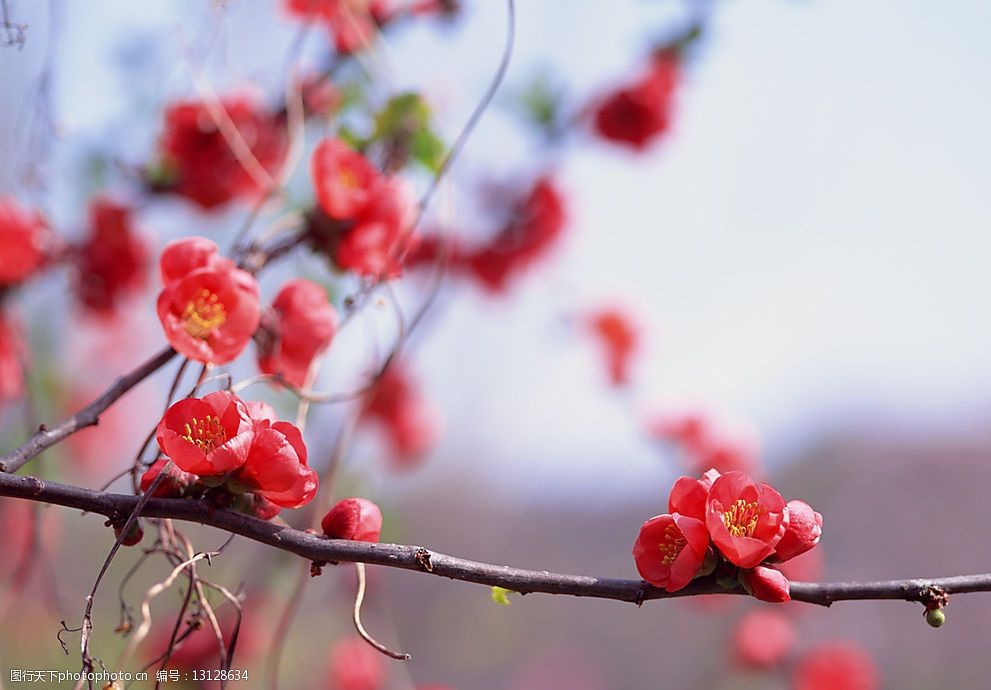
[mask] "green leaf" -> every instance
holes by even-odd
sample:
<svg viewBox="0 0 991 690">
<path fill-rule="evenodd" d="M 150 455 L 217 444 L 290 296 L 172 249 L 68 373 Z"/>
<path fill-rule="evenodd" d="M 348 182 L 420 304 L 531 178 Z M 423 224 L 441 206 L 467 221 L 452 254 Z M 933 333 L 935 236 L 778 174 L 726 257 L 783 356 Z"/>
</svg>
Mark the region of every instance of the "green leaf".
<svg viewBox="0 0 991 690">
<path fill-rule="evenodd" d="M 438 173 L 445 157 L 445 143 L 429 129 L 421 129 L 413 135 L 410 144 L 412 157 L 431 172 Z"/>
<path fill-rule="evenodd" d="M 498 586 L 492 586 L 491 591 L 491 597 L 494 603 L 501 605 L 507 606 L 511 603 L 507 595 L 512 591 Z"/>
</svg>

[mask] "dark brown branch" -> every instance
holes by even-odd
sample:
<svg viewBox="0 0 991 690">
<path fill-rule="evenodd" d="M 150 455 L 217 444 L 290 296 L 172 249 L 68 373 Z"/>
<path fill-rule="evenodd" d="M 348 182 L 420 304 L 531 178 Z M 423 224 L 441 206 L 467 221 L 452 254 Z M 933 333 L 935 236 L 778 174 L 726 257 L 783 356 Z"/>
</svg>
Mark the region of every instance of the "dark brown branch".
<svg viewBox="0 0 991 690">
<path fill-rule="evenodd" d="M 543 593 L 607 599 L 639 603 L 647 600 L 707 594 L 743 594 L 742 589 L 728 590 L 709 580 L 699 580 L 681 591 L 668 593 L 640 581 L 561 574 L 495 565 L 457 558 L 412 545 L 378 544 L 328 539 L 193 500 L 149 499 L 142 511 L 142 516 L 174 519 L 208 525 L 319 562 L 356 562 L 417 571 L 477 584 L 502 587 L 522 594 Z M 794 600 L 828 606 L 837 601 L 854 600 L 900 600 L 928 603 L 939 593 L 954 594 L 991 591 L 991 576 L 987 574 L 937 578 L 864 582 L 813 583 L 791 582 L 791 595 Z M 140 497 L 102 492 L 42 480 L 34 477 L 0 474 L 0 495 L 59 505 L 118 518 L 130 515 Z"/>
<path fill-rule="evenodd" d="M 136 385 L 166 364 L 177 354 L 173 348 L 167 347 L 130 373 L 117 379 L 115 383 L 95 401 L 51 428 L 42 425 L 36 433 L 19 448 L 0 458 L 0 473 L 14 473 L 32 459 L 80 429 L 98 424 L 100 414 Z"/>
</svg>

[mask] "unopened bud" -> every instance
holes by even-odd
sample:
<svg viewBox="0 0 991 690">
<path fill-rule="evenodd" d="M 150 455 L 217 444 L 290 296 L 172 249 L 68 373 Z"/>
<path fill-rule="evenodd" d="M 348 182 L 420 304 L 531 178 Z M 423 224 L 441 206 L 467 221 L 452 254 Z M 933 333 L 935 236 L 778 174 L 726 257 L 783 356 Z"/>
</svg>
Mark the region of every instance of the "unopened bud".
<svg viewBox="0 0 991 690">
<path fill-rule="evenodd" d="M 932 628 L 940 628 L 945 622 L 945 614 L 942 609 L 937 608 L 933 609 L 926 610 L 925 617 L 926 621 Z"/>
</svg>

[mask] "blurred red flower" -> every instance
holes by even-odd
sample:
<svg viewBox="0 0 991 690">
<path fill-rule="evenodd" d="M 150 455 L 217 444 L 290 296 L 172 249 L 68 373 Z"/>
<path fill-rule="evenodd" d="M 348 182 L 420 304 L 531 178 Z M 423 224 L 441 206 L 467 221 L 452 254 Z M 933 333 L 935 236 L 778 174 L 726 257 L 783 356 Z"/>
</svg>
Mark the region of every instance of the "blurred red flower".
<svg viewBox="0 0 991 690">
<path fill-rule="evenodd" d="M 489 242 L 478 248 L 460 255 L 459 260 L 481 283 L 494 291 L 504 291 L 512 277 L 526 267 L 544 256 L 564 230 L 566 223 L 564 198 L 550 177 L 544 176 L 538 179 L 522 198 L 516 203 L 509 219 L 499 232 Z"/>
<path fill-rule="evenodd" d="M 653 517 L 642 525 L 633 549 L 633 553 L 638 571 L 643 579 L 654 586 L 673 592 L 681 589 L 688 585 L 700 571 L 708 548 L 709 539 L 705 524 L 699 520 L 675 513 Z"/>
<path fill-rule="evenodd" d="M 686 476 L 680 477 L 675 481 L 669 494 L 668 509 L 669 513 L 676 513 L 705 522 L 706 507 L 709 491 L 713 483 L 720 475 L 716 470 L 709 470 L 703 474 L 701 479 Z"/>
<path fill-rule="evenodd" d="M 707 498 L 706 525 L 713 541 L 722 554 L 732 563 L 742 568 L 752 568 L 774 553 L 776 547 L 788 525 L 788 513 L 786 505 L 779 493 L 766 483 L 759 484 L 743 473 L 734 471 L 722 475 L 714 481 Z"/>
<path fill-rule="evenodd" d="M 402 362 L 393 362 L 380 377 L 373 389 L 368 394 L 364 418 L 377 421 L 385 430 L 394 454 L 397 466 L 406 468 L 411 467 L 415 460 L 423 456 L 436 441 L 440 431 L 440 423 L 435 411 L 419 393 L 414 382 Z"/>
<path fill-rule="evenodd" d="M 19 399 L 24 393 L 24 366 L 27 354 L 27 350 L 19 326 L 10 315 L 0 311 L 0 401 Z"/>
<path fill-rule="evenodd" d="M 347 638 L 337 642 L 331 650 L 326 687 L 330 690 L 380 690 L 384 684 L 386 672 L 382 654 L 374 649 L 366 642 L 358 638 Z"/>
<path fill-rule="evenodd" d="M 370 203 L 373 192 L 373 187 L 380 177 L 380 173 L 365 156 L 340 139 L 329 138 L 321 141 L 312 154 L 311 163 L 311 174 L 318 203 L 325 214 L 330 218 L 338 220 L 351 220 Z"/>
<path fill-rule="evenodd" d="M 181 101 L 165 109 L 165 126 L 158 145 L 162 159 L 161 180 L 154 181 L 158 188 L 183 196 L 206 210 L 211 210 L 236 199 L 254 196 L 264 191 L 255 176 L 263 174 L 275 175 L 287 154 L 288 142 L 285 118 L 282 114 L 269 112 L 253 98 L 245 94 L 222 98 L 217 105 L 226 113 L 226 117 L 217 117 L 222 122 L 229 120 L 230 137 L 235 129 L 239 138 L 229 141 L 217 124 L 206 103 L 198 101 Z M 257 165 L 262 169 L 252 174 L 245 166 Z M 235 146 L 247 148 L 235 154 Z"/>
<path fill-rule="evenodd" d="M 322 519 L 321 526 L 325 535 L 332 538 L 372 542 L 379 542 L 383 520 L 379 507 L 371 501 L 363 498 L 345 498 L 335 504 Z"/>
<path fill-rule="evenodd" d="M 628 313 L 614 307 L 599 310 L 589 315 L 587 321 L 588 326 L 600 345 L 605 358 L 610 381 L 615 386 L 623 386 L 629 382 L 631 362 L 640 342 L 640 330 Z"/>
<path fill-rule="evenodd" d="M 411 189 L 405 181 L 397 177 L 383 177 L 373 185 L 369 201 L 356 216 L 353 225 L 340 236 L 333 257 L 335 263 L 343 269 L 352 271 L 360 275 L 378 278 L 391 278 L 401 274 L 402 259 L 415 240 L 412 232 L 416 214 L 416 202 Z"/>
<path fill-rule="evenodd" d="M 793 690 L 876 690 L 879 686 L 875 664 L 864 650 L 850 642 L 836 642 L 822 645 L 811 651 L 798 663 L 793 676 Z"/>
<path fill-rule="evenodd" d="M 21 282 L 33 275 L 42 265 L 46 258 L 47 227 L 43 219 L 38 213 L 24 208 L 14 199 L 10 197 L 0 196 L 0 288 Z"/>
<path fill-rule="evenodd" d="M 796 639 L 795 628 L 789 617 L 775 610 L 762 608 L 749 610 L 737 623 L 732 639 L 735 656 L 739 662 L 748 667 L 760 669 L 766 669 L 781 664 L 794 646 Z"/>
<path fill-rule="evenodd" d="M 204 363 L 221 364 L 232 360 L 242 352 L 257 329 L 260 321 L 260 308 L 257 282 L 252 275 L 235 267 L 232 262 L 209 251 L 212 245 L 199 237 L 170 244 L 163 253 L 161 271 L 166 283 L 158 298 L 157 312 L 168 341 L 178 352 L 191 359 Z"/>
<path fill-rule="evenodd" d="M 103 197 L 97 197 L 91 201 L 89 210 L 90 218 L 89 234 L 77 251 L 75 282 L 77 296 L 84 305 L 91 310 L 102 313 L 112 312 L 126 293 L 136 291 L 145 285 L 147 279 L 148 261 L 148 250 L 145 243 L 133 227 L 131 208 Z"/>
<path fill-rule="evenodd" d="M 594 129 L 602 138 L 641 150 L 645 148 L 669 128 L 673 92 L 678 81 L 679 63 L 677 55 L 671 51 L 665 51 L 653 57 L 647 71 L 637 82 L 616 91 L 605 97 L 598 106 L 594 116 Z"/>
<path fill-rule="evenodd" d="M 268 334 L 259 340 L 258 365 L 262 372 L 270 374 L 280 374 L 291 384 L 302 388 L 305 384 L 309 370 L 315 358 L 330 345 L 336 331 L 338 320 L 337 312 L 328 300 L 326 292 L 319 284 L 303 279 L 294 279 L 284 284 L 272 304 L 275 320 L 267 327 L 264 319 L 261 328 Z"/>
</svg>

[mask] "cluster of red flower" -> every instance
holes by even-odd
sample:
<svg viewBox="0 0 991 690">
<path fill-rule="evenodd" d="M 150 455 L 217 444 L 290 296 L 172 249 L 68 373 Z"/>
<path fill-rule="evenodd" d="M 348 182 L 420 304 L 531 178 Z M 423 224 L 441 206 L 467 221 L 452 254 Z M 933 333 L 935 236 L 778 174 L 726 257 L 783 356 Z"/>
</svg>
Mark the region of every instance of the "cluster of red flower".
<svg viewBox="0 0 991 690">
<path fill-rule="evenodd" d="M 312 500 L 318 489 L 318 475 L 307 464 L 307 451 L 300 430 L 289 422 L 279 421 L 273 409 L 265 403 L 245 402 L 231 392 L 219 391 L 197 398 L 187 398 L 172 405 L 166 412 L 157 429 L 156 437 L 163 455 L 174 463 L 175 470 L 171 470 L 155 490 L 157 496 L 202 495 L 209 491 L 215 498 L 232 503 L 239 495 L 254 494 L 251 511 L 267 520 L 283 508 L 299 508 Z M 142 478 L 142 487 L 146 492 L 167 463 L 161 458 L 147 470 Z"/>
<path fill-rule="evenodd" d="M 734 471 L 723 474 L 711 469 L 700 478 L 682 477 L 675 482 L 669 496 L 668 513 L 654 517 L 644 523 L 634 546 L 633 553 L 638 570 L 646 582 L 671 592 L 684 588 L 696 577 L 714 574 L 721 581 L 732 579 L 732 587 L 738 581 L 755 597 L 765 601 L 780 602 L 790 600 L 788 578 L 770 564 L 789 560 L 815 547 L 821 536 L 822 516 L 802 501 L 794 500 L 786 503 L 779 493 L 768 484 L 756 482 L 742 472 Z"/>
</svg>

